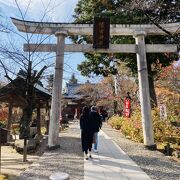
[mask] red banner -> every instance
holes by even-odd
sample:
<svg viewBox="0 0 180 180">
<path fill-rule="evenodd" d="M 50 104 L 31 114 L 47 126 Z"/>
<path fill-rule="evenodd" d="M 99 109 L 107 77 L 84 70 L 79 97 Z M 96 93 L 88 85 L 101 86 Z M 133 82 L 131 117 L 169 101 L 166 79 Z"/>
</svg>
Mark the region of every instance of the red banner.
<svg viewBox="0 0 180 180">
<path fill-rule="evenodd" d="M 126 98 L 124 101 L 124 116 L 126 117 L 130 117 L 130 112 L 131 104 L 131 100 Z"/>
</svg>

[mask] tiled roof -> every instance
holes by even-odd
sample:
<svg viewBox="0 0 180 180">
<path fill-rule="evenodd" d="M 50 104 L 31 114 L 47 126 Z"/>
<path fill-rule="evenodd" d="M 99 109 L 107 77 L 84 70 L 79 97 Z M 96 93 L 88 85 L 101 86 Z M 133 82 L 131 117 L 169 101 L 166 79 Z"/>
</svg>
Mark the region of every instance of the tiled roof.
<svg viewBox="0 0 180 180">
<path fill-rule="evenodd" d="M 21 88 L 25 86 L 25 81 L 23 77 L 17 77 L 17 78 L 12 81 L 14 82 L 11 82 L 5 86 L 4 85 L 1 89 L 0 87 L 0 100 L 5 102 L 9 101 L 8 98 L 8 97 L 12 95 L 19 98 L 19 96 L 22 96 L 23 90 L 25 89 Z M 36 98 L 43 100 L 47 100 L 51 98 L 51 94 L 45 89 L 41 86 L 37 84 L 35 84 L 35 90 Z M 18 100 L 17 101 L 18 103 Z"/>
<path fill-rule="evenodd" d="M 76 98 L 81 97 L 81 96 L 77 94 L 77 89 L 83 84 L 76 83 L 78 84 L 74 84 L 66 83 L 66 85 L 64 95 L 66 97 L 72 98 Z"/>
</svg>

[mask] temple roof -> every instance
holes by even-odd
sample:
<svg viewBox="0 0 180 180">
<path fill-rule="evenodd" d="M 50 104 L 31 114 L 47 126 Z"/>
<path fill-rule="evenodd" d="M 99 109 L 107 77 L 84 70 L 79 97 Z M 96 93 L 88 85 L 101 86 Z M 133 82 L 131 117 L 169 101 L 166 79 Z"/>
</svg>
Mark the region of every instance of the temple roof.
<svg viewBox="0 0 180 180">
<path fill-rule="evenodd" d="M 63 94 L 65 98 L 80 98 L 81 96 L 77 94 L 77 90 L 82 84 L 77 83 L 75 84 L 70 83 L 66 83 L 66 87 L 64 89 L 64 93 Z"/>
<path fill-rule="evenodd" d="M 25 80 L 23 78 L 19 77 L 18 77 L 8 84 L 0 89 L 0 102 L 4 102 L 6 103 L 13 102 L 13 105 L 16 106 L 22 106 L 24 105 L 23 101 L 24 101 L 22 96 L 24 85 L 25 87 Z M 47 103 L 51 98 L 51 94 L 44 88 L 38 84 L 35 84 L 35 101 L 42 104 Z"/>
</svg>

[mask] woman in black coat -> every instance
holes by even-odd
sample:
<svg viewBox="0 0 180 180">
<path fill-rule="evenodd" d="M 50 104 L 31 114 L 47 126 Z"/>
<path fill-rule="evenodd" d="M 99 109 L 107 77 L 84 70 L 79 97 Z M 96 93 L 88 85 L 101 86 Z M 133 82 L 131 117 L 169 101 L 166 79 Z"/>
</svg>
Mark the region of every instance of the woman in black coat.
<svg viewBox="0 0 180 180">
<path fill-rule="evenodd" d="M 82 113 L 80 117 L 80 122 L 81 134 L 82 150 L 85 154 L 85 159 L 88 160 L 88 149 L 89 151 L 89 155 L 90 159 L 92 157 L 91 154 L 92 145 L 93 137 L 93 129 L 92 124 L 89 118 L 89 109 L 86 105 L 83 109 Z"/>
</svg>

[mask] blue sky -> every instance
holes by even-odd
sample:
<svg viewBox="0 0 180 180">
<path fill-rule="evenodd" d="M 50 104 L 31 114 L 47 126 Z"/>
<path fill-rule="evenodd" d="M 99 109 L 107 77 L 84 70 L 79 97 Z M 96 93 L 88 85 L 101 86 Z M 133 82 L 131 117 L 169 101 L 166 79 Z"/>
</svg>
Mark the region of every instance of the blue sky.
<svg viewBox="0 0 180 180">
<path fill-rule="evenodd" d="M 25 19 L 27 20 L 40 21 L 45 11 L 47 13 L 46 14 L 43 20 L 43 21 L 56 22 L 65 22 L 69 23 L 73 21 L 72 14 L 74 13 L 74 9 L 78 1 L 79 0 L 17 0 L 17 2 L 23 14 L 25 14 Z M 67 53 L 65 54 L 64 67 L 64 73 L 63 77 L 64 79 L 63 86 L 70 78 L 73 72 L 80 83 L 82 83 L 89 79 L 81 76 L 79 71 L 77 71 L 77 64 L 81 63 L 84 59 L 84 57 L 82 53 Z M 0 0 L 0 12 L 7 17 L 8 21 L 10 22 L 10 21 L 9 17 L 13 17 L 21 19 L 21 15 L 16 3 L 15 4 L 15 0 Z M 19 42 L 19 45 L 23 47 L 23 42 Z M 91 80 L 94 84 L 95 80 L 95 79 Z M 66 40 L 67 43 L 69 43 L 69 40 Z M 98 77 L 97 80 L 98 82 Z"/>
</svg>

